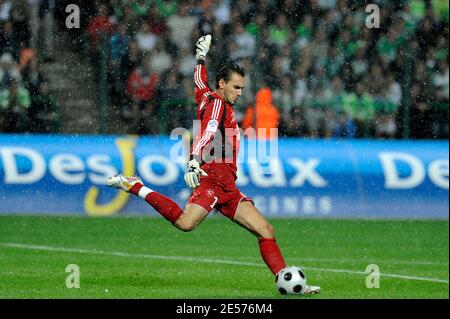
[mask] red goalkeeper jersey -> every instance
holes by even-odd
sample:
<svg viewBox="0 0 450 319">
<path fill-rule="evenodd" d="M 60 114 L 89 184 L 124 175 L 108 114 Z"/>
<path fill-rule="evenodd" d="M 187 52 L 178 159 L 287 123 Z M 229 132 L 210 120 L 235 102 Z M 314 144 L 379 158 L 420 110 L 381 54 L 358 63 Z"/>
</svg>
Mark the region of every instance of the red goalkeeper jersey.
<svg viewBox="0 0 450 319">
<path fill-rule="evenodd" d="M 226 102 L 209 87 L 206 67 L 202 62 L 195 67 L 194 76 L 195 87 L 194 92 L 195 102 L 197 105 L 197 116 L 201 123 L 199 131 L 197 132 L 191 152 L 191 156 L 197 159 L 200 163 L 204 163 L 202 167 L 207 171 L 212 165 L 224 165 L 230 169 L 236 177 L 237 168 L 236 161 L 239 148 L 239 128 L 236 119 L 234 110 L 230 104 Z"/>
</svg>

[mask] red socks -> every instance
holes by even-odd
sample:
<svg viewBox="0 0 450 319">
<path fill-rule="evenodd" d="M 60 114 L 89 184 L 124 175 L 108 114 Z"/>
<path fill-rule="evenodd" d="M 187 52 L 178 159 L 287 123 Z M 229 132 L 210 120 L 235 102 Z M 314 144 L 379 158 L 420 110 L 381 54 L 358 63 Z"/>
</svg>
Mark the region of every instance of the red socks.
<svg viewBox="0 0 450 319">
<path fill-rule="evenodd" d="M 263 238 L 258 238 L 259 242 L 260 252 L 263 259 L 266 264 L 273 274 L 275 275 L 282 269 L 286 267 L 286 264 L 279 248 L 276 243 L 275 239 Z"/>
<path fill-rule="evenodd" d="M 174 224 L 181 215 L 183 211 L 175 202 L 168 198 L 156 192 L 147 189 L 148 194 L 145 197 L 145 201 L 149 204 L 165 218 Z M 140 196 L 139 191 L 145 186 L 140 183 L 136 183 L 130 190 L 131 193 Z"/>
</svg>

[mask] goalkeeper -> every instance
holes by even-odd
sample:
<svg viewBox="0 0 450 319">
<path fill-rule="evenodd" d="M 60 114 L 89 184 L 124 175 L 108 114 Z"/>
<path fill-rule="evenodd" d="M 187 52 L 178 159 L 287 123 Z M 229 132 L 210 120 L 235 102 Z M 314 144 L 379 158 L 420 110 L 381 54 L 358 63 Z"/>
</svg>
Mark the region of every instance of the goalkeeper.
<svg viewBox="0 0 450 319">
<path fill-rule="evenodd" d="M 117 175 L 108 179 L 107 185 L 129 192 L 142 198 L 164 217 L 182 231 L 192 231 L 204 220 L 214 208 L 222 214 L 251 232 L 257 237 L 262 258 L 271 272 L 275 275 L 282 269 L 286 267 L 285 261 L 276 241 L 273 228 L 265 218 L 254 205 L 251 199 L 239 191 L 235 184 L 237 168 L 236 162 L 239 145 L 239 130 L 233 106 L 241 95 L 245 85 L 245 73 L 243 68 L 235 63 L 225 64 L 219 71 L 216 77 L 214 91 L 209 87 L 205 61 L 211 42 L 211 35 L 201 36 L 196 45 L 196 56 L 197 64 L 194 70 L 195 93 L 195 101 L 197 105 L 197 117 L 201 122 L 201 126 L 191 151 L 191 158 L 184 176 L 186 184 L 194 190 L 184 210 L 179 207 L 174 201 L 145 186 L 140 178 Z M 321 292 L 319 287 L 307 286 L 305 292 L 310 294 Z"/>
</svg>

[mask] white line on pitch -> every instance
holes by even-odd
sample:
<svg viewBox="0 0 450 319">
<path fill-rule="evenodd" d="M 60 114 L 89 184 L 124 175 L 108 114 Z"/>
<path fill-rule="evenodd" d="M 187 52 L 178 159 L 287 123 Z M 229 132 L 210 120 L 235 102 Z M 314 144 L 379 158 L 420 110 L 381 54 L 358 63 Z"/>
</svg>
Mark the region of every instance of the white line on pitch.
<svg viewBox="0 0 450 319">
<path fill-rule="evenodd" d="M 87 254 L 107 255 L 112 256 L 142 258 L 152 259 L 173 260 L 188 261 L 208 263 L 229 264 L 244 266 L 252 266 L 261 267 L 266 265 L 260 263 L 246 262 L 218 259 L 203 258 L 183 256 L 174 256 L 158 255 L 140 254 L 121 252 L 116 252 L 97 250 L 92 250 L 72 248 L 54 247 L 37 245 L 33 245 L 13 243 L 0 243 L 1 246 L 33 250 L 53 251 L 60 252 L 69 252 Z M 403 279 L 445 283 L 449 284 L 449 281 L 445 279 L 432 278 L 403 275 L 383 273 L 380 273 L 380 276 Z M 367 275 L 367 272 L 342 269 L 323 268 L 311 267 L 304 267 L 302 268 L 316 271 L 355 274 L 362 275 Z"/>
<path fill-rule="evenodd" d="M 387 264 L 398 264 L 403 265 L 401 264 L 422 265 L 429 265 L 448 266 L 449 262 L 437 262 L 421 260 L 409 260 L 405 261 L 399 260 L 382 260 L 384 259 L 377 260 L 371 259 L 373 260 L 365 259 L 348 259 L 326 258 L 312 258 L 290 257 L 289 260 L 304 262 L 308 261 L 317 262 L 354 263 L 369 263 L 378 264 L 382 263 Z M 238 259 L 248 259 L 252 257 L 240 256 L 242 257 L 235 257 Z"/>
</svg>

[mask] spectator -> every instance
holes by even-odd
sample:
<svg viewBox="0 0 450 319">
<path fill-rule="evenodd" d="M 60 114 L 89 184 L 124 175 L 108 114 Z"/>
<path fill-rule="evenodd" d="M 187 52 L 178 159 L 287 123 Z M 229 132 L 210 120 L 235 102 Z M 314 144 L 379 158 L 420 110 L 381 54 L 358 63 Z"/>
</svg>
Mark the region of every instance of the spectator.
<svg viewBox="0 0 450 319">
<path fill-rule="evenodd" d="M 281 14 L 278 14 L 275 20 L 275 23 L 268 28 L 269 40 L 271 44 L 274 44 L 280 48 L 288 44 L 289 36 L 289 27 L 287 19 L 285 15 L 280 13 Z"/>
<path fill-rule="evenodd" d="M 256 43 L 255 39 L 251 34 L 247 32 L 241 24 L 234 24 L 234 32 L 231 37 L 230 44 L 234 44 L 236 46 L 235 50 L 231 51 L 230 54 L 231 59 L 236 60 L 243 58 L 249 58 L 254 56 L 256 48 Z"/>
<path fill-rule="evenodd" d="M 32 97 L 31 101 L 31 105 L 29 109 L 28 114 L 30 121 L 30 126 L 31 132 L 42 133 L 57 133 L 59 130 L 59 107 L 56 102 L 54 98 L 49 94 L 49 86 L 48 82 L 44 81 L 39 85 L 39 90 L 37 95 Z"/>
<path fill-rule="evenodd" d="M 310 134 L 303 111 L 305 111 L 303 107 L 298 106 L 291 109 L 289 117 L 289 120 L 283 121 L 280 122 L 279 131 L 280 136 L 301 137 L 307 136 Z"/>
<path fill-rule="evenodd" d="M 8 87 L 0 91 L 0 106 L 4 124 L 3 131 L 13 133 L 22 133 L 27 131 L 29 127 L 29 120 L 27 112 L 30 105 L 30 98 L 29 93 L 21 84 L 14 80 L 10 82 Z"/>
<path fill-rule="evenodd" d="M 100 4 L 97 9 L 97 14 L 89 19 L 88 24 L 86 29 L 87 35 L 90 41 L 90 49 L 92 57 L 96 57 L 99 44 L 103 37 L 108 37 L 112 33 L 113 29 L 113 25 L 109 20 L 108 13 L 108 9 L 106 5 Z"/>
<path fill-rule="evenodd" d="M 343 111 L 339 112 L 338 112 L 336 125 L 335 129 L 333 133 L 333 137 L 342 138 L 351 138 L 355 137 L 356 133 L 356 126 L 352 119 L 344 112 Z"/>
<path fill-rule="evenodd" d="M 395 28 L 391 27 L 387 35 L 382 36 L 377 43 L 377 47 L 378 53 L 383 60 L 389 63 L 395 60 L 397 54 L 397 50 L 398 50 L 401 44 L 401 39 L 398 32 Z"/>
<path fill-rule="evenodd" d="M 278 127 L 280 115 L 277 107 L 273 105 L 272 98 L 272 91 L 267 87 L 259 90 L 256 95 L 255 105 L 248 107 L 243 120 L 242 124 L 242 128 L 245 130 L 251 127 L 256 130 L 256 137 L 259 139 L 267 139 L 276 138 L 276 136 L 272 136 L 271 129 L 277 129 Z"/>
<path fill-rule="evenodd" d="M 142 64 L 137 68 L 133 71 L 128 80 L 127 89 L 128 94 L 131 99 L 140 102 L 148 102 L 156 96 L 156 92 L 158 83 L 158 74 L 152 70 L 150 59 L 146 56 L 143 60 Z"/>
<path fill-rule="evenodd" d="M 433 74 L 432 81 L 436 91 L 436 101 L 440 103 L 449 103 L 449 70 L 448 61 L 444 60 L 440 60 L 437 64 L 436 72 Z"/>
<path fill-rule="evenodd" d="M 121 75 L 121 65 L 122 61 L 127 53 L 130 41 L 130 37 L 127 33 L 126 25 L 122 22 L 117 25 L 116 29 L 112 35 L 109 42 L 110 54 L 110 75 L 112 80 L 110 84 L 112 88 L 115 95 L 120 94 L 123 87 Z"/>
<path fill-rule="evenodd" d="M 322 27 L 317 30 L 317 31 L 315 35 L 315 39 L 310 43 L 312 54 L 315 59 L 319 59 L 325 57 L 327 53 L 328 49 L 328 42 L 329 42 L 327 38 L 326 29 Z"/>
<path fill-rule="evenodd" d="M 131 3 L 132 14 L 137 17 L 140 18 L 144 19 L 149 15 L 151 7 L 151 2 L 153 1 L 147 0 L 132 0 Z"/>
<path fill-rule="evenodd" d="M 269 66 L 271 67 L 270 72 L 266 73 L 265 74 L 265 83 L 267 83 L 270 88 L 274 89 L 281 86 L 282 84 L 282 79 L 284 75 L 283 64 L 283 59 L 281 56 L 275 55 L 272 60 L 272 62 Z"/>
<path fill-rule="evenodd" d="M 384 90 L 385 92 L 385 98 L 387 102 L 391 103 L 397 108 L 400 104 L 402 100 L 402 90 L 400 85 L 395 79 L 395 78 L 394 74 L 390 73 L 389 73 L 387 77 L 386 85 Z"/>
<path fill-rule="evenodd" d="M 279 108 L 281 112 L 281 116 L 284 120 L 288 120 L 291 109 L 295 106 L 295 100 L 293 87 L 292 80 L 290 76 L 286 74 L 282 78 L 282 84 L 273 90 L 273 97 L 275 105 L 279 105 Z"/>
<path fill-rule="evenodd" d="M 280 51 L 280 65 L 282 73 L 285 74 L 291 73 L 292 59 L 292 53 L 291 48 L 289 45 L 285 45 Z"/>
<path fill-rule="evenodd" d="M 165 84 L 161 88 L 160 96 L 162 101 L 171 100 L 185 100 L 186 96 L 181 84 L 182 78 L 182 74 L 172 70 L 166 72 L 162 78 L 161 82 Z"/>
<path fill-rule="evenodd" d="M 445 0 L 432 0 L 431 2 L 434 18 L 440 22 L 449 23 L 449 5 L 447 1 Z"/>
<path fill-rule="evenodd" d="M 345 57 L 343 53 L 344 52 L 339 52 L 336 46 L 332 46 L 328 48 L 328 53 L 325 62 L 325 66 L 326 73 L 329 78 L 332 78 L 339 74 L 340 69 L 341 70 L 342 66 L 345 61 Z M 352 67 L 352 72 L 354 69 L 354 67 Z"/>
<path fill-rule="evenodd" d="M 236 118 L 238 122 L 241 122 L 243 118 L 245 110 L 247 106 L 253 103 L 255 98 L 255 88 L 257 84 L 257 81 L 255 77 L 254 66 L 249 57 L 240 61 L 241 64 L 244 68 L 246 72 L 245 79 L 245 88 L 242 93 L 242 95 L 235 106 Z"/>
<path fill-rule="evenodd" d="M 252 19 L 247 25 L 246 27 L 246 31 L 250 34 L 255 37 L 258 43 L 262 41 L 266 38 L 262 35 L 265 30 L 265 26 L 266 20 L 263 14 L 257 12 L 255 16 Z"/>
<path fill-rule="evenodd" d="M 10 20 L 12 8 L 12 1 L 10 0 L 0 0 L 0 23 L 2 23 Z"/>
<path fill-rule="evenodd" d="M 127 89 L 127 93 L 130 100 L 131 106 L 129 110 L 123 110 L 124 119 L 131 117 L 134 133 L 143 134 L 155 134 L 159 129 L 158 121 L 160 120 L 155 116 L 151 116 L 156 110 L 157 105 L 155 103 L 159 78 L 158 74 L 153 71 L 148 56 L 143 58 L 141 66 L 140 66 L 133 71 L 128 80 Z"/>
<path fill-rule="evenodd" d="M 120 81 L 123 87 L 123 91 L 125 92 L 125 87 L 131 73 L 141 64 L 142 58 L 142 54 L 138 46 L 137 42 L 131 41 L 128 46 L 128 50 L 126 54 L 122 57 L 120 65 Z"/>
<path fill-rule="evenodd" d="M 111 61 L 113 65 L 118 65 L 123 57 L 127 53 L 127 49 L 130 41 L 130 37 L 127 33 L 127 29 L 125 23 L 120 23 L 116 26 L 116 30 L 112 34 L 109 42 L 110 46 L 110 53 Z"/>
<path fill-rule="evenodd" d="M 229 1 L 225 0 L 216 0 L 218 1 L 214 1 L 212 8 L 211 8 L 214 13 L 215 18 L 217 19 L 218 23 L 222 24 L 228 24 L 230 21 L 230 15 L 231 17 L 230 11 L 231 7 L 230 9 Z"/>
<path fill-rule="evenodd" d="M 335 113 L 333 109 L 324 109 L 323 112 L 323 119 L 321 127 L 321 136 L 324 137 L 329 138 L 333 136 L 336 128 L 338 124 L 338 121 Z"/>
<path fill-rule="evenodd" d="M 163 41 L 163 40 L 160 39 L 157 43 L 155 48 L 151 54 L 150 53 L 150 57 L 151 67 L 154 72 L 161 74 L 167 70 L 172 67 L 173 63 L 172 58 L 167 52 L 165 49 L 165 45 Z"/>
<path fill-rule="evenodd" d="M 359 48 L 358 48 L 356 52 L 355 59 L 354 58 L 351 65 L 352 69 L 352 73 L 358 78 L 362 77 L 368 70 L 369 66 L 367 62 L 366 52 L 366 48 L 364 46 Z"/>
<path fill-rule="evenodd" d="M 214 29 L 214 25 L 219 22 L 217 22 L 211 9 L 212 8 L 207 8 L 204 13 L 199 20 L 197 28 L 201 31 L 202 34 L 212 34 Z"/>
<path fill-rule="evenodd" d="M 307 72 L 307 68 L 303 65 L 298 65 L 297 70 L 294 91 L 294 96 L 295 104 L 297 105 L 301 105 L 309 96 L 308 77 Z"/>
<path fill-rule="evenodd" d="M 155 2 L 159 12 L 159 15 L 164 19 L 166 19 L 177 12 L 177 0 L 156 0 L 156 2 Z"/>
<path fill-rule="evenodd" d="M 439 60 L 437 63 L 437 71 L 433 74 L 432 81 L 434 87 L 435 95 L 435 103 L 433 103 L 433 110 L 434 120 L 431 120 L 434 122 L 433 133 L 435 138 L 448 138 L 449 128 L 448 118 L 449 116 L 449 73 L 448 60 Z"/>
<path fill-rule="evenodd" d="M 167 27 L 165 20 L 161 17 L 160 12 L 156 6 L 152 6 L 147 20 L 149 23 L 149 31 L 154 34 L 155 34 L 159 37 L 162 37 L 163 33 L 166 31 Z"/>
<path fill-rule="evenodd" d="M 310 15 L 305 15 L 303 19 L 303 22 L 299 24 L 296 28 L 297 38 L 295 45 L 296 50 L 301 50 L 311 42 L 314 30 L 313 29 L 313 23 L 312 16 Z"/>
<path fill-rule="evenodd" d="M 135 39 L 138 45 L 139 49 L 147 53 L 152 51 L 156 45 L 158 41 L 158 36 L 150 31 L 148 23 L 144 21 L 145 22 L 142 22 L 138 31 L 135 36 Z"/>
<path fill-rule="evenodd" d="M 10 86 L 11 81 L 21 82 L 21 77 L 20 73 L 17 68 L 17 66 L 11 54 L 9 53 L 4 53 L 0 58 L 0 90 Z"/>
<path fill-rule="evenodd" d="M 178 127 L 184 122 L 185 112 L 187 101 L 187 96 L 186 96 L 182 86 L 182 75 L 179 73 L 171 70 L 166 73 L 162 79 L 162 83 L 165 85 L 161 87 L 160 97 L 162 108 L 160 113 L 161 117 L 164 121 L 165 125 L 168 127 L 169 131 L 174 128 Z"/>
<path fill-rule="evenodd" d="M 179 59 L 180 71 L 185 78 L 189 77 L 189 79 L 192 75 L 192 71 L 195 67 L 196 66 L 196 62 L 195 57 L 190 49 L 186 47 L 181 50 L 181 53 Z"/>
<path fill-rule="evenodd" d="M 53 61 L 54 57 L 54 36 L 53 30 L 54 26 L 53 15 L 55 8 L 56 4 L 56 0 L 41 0 L 39 11 L 40 25 L 41 25 L 40 29 L 42 32 L 42 38 L 43 42 L 42 49 L 42 56 L 45 61 Z"/>
<path fill-rule="evenodd" d="M 16 57 L 16 59 L 19 55 L 20 47 L 20 42 L 18 38 L 16 37 L 13 29 L 13 25 L 11 21 L 6 21 L 0 30 L 0 54 L 4 54 L 7 53 L 11 54 L 12 57 Z"/>
<path fill-rule="evenodd" d="M 191 47 L 192 43 L 191 40 L 191 36 L 192 30 L 196 27 L 198 23 L 198 19 L 193 16 L 189 16 L 188 11 L 188 6 L 183 3 L 179 3 L 177 7 L 178 11 L 177 13 L 170 16 L 167 20 L 167 24 L 171 31 L 171 40 L 178 48 Z"/>
<path fill-rule="evenodd" d="M 354 120 L 357 127 L 357 137 L 369 136 L 372 130 L 373 121 L 375 117 L 375 110 L 374 101 L 372 97 L 366 91 L 362 82 L 358 82 L 356 85 L 356 91 L 353 93 L 349 93 L 343 96 L 343 109 L 349 114 L 351 119 Z"/>
<path fill-rule="evenodd" d="M 325 108 L 333 109 L 335 113 L 339 113 L 342 109 L 343 105 L 343 97 L 345 93 L 342 81 L 339 76 L 335 76 L 331 81 L 330 85 L 327 85 L 324 89 L 324 93 L 323 95 Z"/>
<path fill-rule="evenodd" d="M 124 1 L 120 0 L 110 0 L 110 5 L 111 11 L 115 20 L 115 23 L 121 22 L 125 24 L 124 21 L 126 18 L 126 6 Z"/>
<path fill-rule="evenodd" d="M 395 118 L 391 116 L 391 115 L 384 112 L 380 112 L 377 116 L 375 128 L 375 137 L 379 138 L 394 139 L 397 133 L 397 126 L 395 122 Z"/>
<path fill-rule="evenodd" d="M 38 67 L 38 62 L 36 58 L 31 58 L 33 59 L 30 59 L 23 71 L 23 80 L 25 84 L 26 89 L 29 91 L 31 97 L 36 96 L 39 94 L 39 89 L 41 85 L 44 81 L 44 77 L 40 71 Z"/>
<path fill-rule="evenodd" d="M 413 86 L 411 90 L 411 108 L 410 106 L 411 119 L 409 124 L 410 128 L 410 134 L 412 138 L 419 139 L 429 139 L 433 137 L 432 124 L 432 113 L 430 105 L 426 102 L 427 99 L 420 85 L 416 83 Z"/>
</svg>

